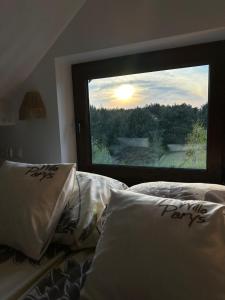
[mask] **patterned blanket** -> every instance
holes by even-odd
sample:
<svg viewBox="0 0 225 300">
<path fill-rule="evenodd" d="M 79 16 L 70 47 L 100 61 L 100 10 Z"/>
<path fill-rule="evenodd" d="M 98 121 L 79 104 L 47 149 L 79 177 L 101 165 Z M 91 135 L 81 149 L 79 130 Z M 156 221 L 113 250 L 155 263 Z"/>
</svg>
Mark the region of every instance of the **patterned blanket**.
<svg viewBox="0 0 225 300">
<path fill-rule="evenodd" d="M 50 270 L 46 275 L 42 277 L 39 281 L 22 299 L 25 300 L 77 300 L 80 298 L 80 290 L 84 283 L 86 277 L 86 273 L 91 265 L 92 259 L 92 255 L 87 257 L 79 255 L 71 255 L 68 257 L 56 267 Z"/>
<path fill-rule="evenodd" d="M 69 248 L 55 245 L 51 245 L 46 252 L 43 258 L 37 262 L 28 258 L 19 252 L 8 247 L 0 246 L 0 299 L 11 300 L 62 300 L 79 299 L 80 290 L 83 285 L 85 279 L 86 273 L 90 266 L 93 257 L 94 249 L 87 249 L 76 253 L 71 251 Z"/>
</svg>

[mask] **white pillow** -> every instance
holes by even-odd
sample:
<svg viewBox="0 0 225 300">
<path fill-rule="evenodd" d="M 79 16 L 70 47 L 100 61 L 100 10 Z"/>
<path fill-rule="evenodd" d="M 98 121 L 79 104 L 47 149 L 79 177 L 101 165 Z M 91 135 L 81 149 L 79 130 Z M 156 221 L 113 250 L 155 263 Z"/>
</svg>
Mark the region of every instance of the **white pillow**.
<svg viewBox="0 0 225 300">
<path fill-rule="evenodd" d="M 92 173 L 77 171 L 76 176 L 75 189 L 73 194 L 64 211 L 56 230 L 53 241 L 62 244 L 73 246 L 73 248 L 90 247 L 95 247 L 99 237 L 101 229 L 101 224 L 100 219 L 104 210 L 110 199 L 112 189 L 122 190 L 127 189 L 127 186 L 123 183 L 112 178 Z"/>
<path fill-rule="evenodd" d="M 51 239 L 62 212 L 70 197 L 73 191 L 74 186 L 75 168 L 75 164 L 53 165 L 35 165 L 5 161 L 0 169 L 0 244 L 8 245 L 22 252 L 33 259 L 40 259 Z"/>
<path fill-rule="evenodd" d="M 225 186 L 216 184 L 196 183 L 167 182 L 160 181 L 158 182 L 148 182 L 132 186 L 128 190 L 133 192 L 156 196 L 161 197 L 177 199 L 190 200 L 202 200 L 225 204 Z"/>
<path fill-rule="evenodd" d="M 135 300 L 140 299 L 165 300 L 220 300 L 225 299 L 225 241 L 224 206 L 216 203 L 198 201 L 184 201 L 154 197 L 125 191 L 113 192 L 104 229 L 97 247 L 92 266 L 87 276 L 87 280 L 81 293 L 81 300 L 106 300 L 124 299 Z"/>
</svg>

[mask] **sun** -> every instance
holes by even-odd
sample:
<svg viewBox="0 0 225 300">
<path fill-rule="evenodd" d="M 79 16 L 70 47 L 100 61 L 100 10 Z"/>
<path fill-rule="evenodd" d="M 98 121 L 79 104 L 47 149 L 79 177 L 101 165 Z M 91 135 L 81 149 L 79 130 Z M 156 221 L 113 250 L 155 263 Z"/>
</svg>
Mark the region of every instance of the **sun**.
<svg viewBox="0 0 225 300">
<path fill-rule="evenodd" d="M 124 84 L 120 85 L 120 86 L 116 88 L 115 93 L 116 97 L 122 100 L 126 100 L 131 98 L 134 93 L 134 87 L 130 84 Z"/>
</svg>

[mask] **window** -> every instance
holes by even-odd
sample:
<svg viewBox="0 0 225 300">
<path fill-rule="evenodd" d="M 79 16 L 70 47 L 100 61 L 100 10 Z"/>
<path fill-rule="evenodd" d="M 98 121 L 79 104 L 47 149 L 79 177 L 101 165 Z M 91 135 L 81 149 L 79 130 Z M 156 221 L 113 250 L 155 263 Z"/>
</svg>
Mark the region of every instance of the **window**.
<svg viewBox="0 0 225 300">
<path fill-rule="evenodd" d="M 134 183 L 149 180 L 203 181 L 220 182 L 222 174 L 222 144 L 223 137 L 222 110 L 224 99 L 222 83 L 225 77 L 223 51 L 225 42 L 218 42 L 209 44 L 154 52 L 74 65 L 73 70 L 74 94 L 78 149 L 78 167 L 83 170 L 97 172 L 124 180 L 129 183 Z"/>
<path fill-rule="evenodd" d="M 102 164 L 136 166 L 178 168 L 206 169 L 206 157 L 208 113 L 208 77 L 209 65 L 199 66 L 119 76 L 96 79 L 89 81 L 88 87 L 89 95 L 89 103 L 92 157 L 92 164 Z"/>
</svg>

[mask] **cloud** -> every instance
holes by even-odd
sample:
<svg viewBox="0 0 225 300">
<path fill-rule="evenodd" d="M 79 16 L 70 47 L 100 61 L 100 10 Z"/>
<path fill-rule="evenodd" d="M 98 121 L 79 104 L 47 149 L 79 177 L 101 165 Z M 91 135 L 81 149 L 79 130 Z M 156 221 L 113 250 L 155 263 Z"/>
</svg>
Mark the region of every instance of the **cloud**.
<svg viewBox="0 0 225 300">
<path fill-rule="evenodd" d="M 144 106 L 153 103 L 157 103 L 167 105 L 179 104 L 184 103 L 189 104 L 195 107 L 200 107 L 208 101 L 208 66 L 198 66 L 196 67 L 192 67 L 168 70 L 120 76 L 92 80 L 89 84 L 89 96 L 90 104 L 97 107 L 114 108 L 130 108 L 138 106 Z M 119 99 L 115 95 L 115 89 L 122 84 L 131 84 L 134 88 L 135 91 L 132 97 L 128 100 Z"/>
</svg>

